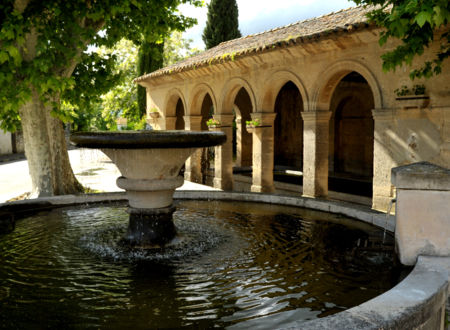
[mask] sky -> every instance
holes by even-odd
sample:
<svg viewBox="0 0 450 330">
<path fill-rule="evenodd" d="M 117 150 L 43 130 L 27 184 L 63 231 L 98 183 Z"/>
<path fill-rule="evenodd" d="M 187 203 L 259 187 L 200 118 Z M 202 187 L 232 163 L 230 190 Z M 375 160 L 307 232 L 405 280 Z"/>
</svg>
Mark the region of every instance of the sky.
<svg viewBox="0 0 450 330">
<path fill-rule="evenodd" d="M 239 11 L 239 28 L 243 36 L 268 30 L 290 24 L 305 19 L 319 16 L 350 7 L 355 6 L 354 3 L 348 0 L 237 0 Z M 183 5 L 178 8 L 185 16 L 194 17 L 198 19 L 198 25 L 188 30 L 184 33 L 184 37 L 193 40 L 192 47 L 204 49 L 204 44 L 201 38 L 202 33 L 206 23 L 207 7 L 198 8 L 188 5 Z M 209 4 L 209 0 L 204 1 Z"/>
</svg>

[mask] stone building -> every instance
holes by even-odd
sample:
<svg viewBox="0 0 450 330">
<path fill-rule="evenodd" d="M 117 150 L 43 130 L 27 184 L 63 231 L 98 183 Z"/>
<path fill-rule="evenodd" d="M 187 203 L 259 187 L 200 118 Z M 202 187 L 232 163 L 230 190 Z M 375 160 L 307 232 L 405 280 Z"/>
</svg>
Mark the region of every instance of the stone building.
<svg viewBox="0 0 450 330">
<path fill-rule="evenodd" d="M 302 182 L 298 189 L 304 196 L 327 197 L 330 191 L 361 184 L 352 194 L 368 194 L 373 208 L 386 211 L 389 203 L 395 193 L 390 180 L 391 168 L 424 160 L 446 167 L 450 166 L 450 68 L 444 62 L 443 73 L 425 81 L 410 81 L 409 76 L 410 66 L 393 72 L 383 73 L 381 55 L 396 45 L 393 41 L 381 49 L 378 42 L 380 29 L 366 22 L 367 8 L 355 7 L 268 31 L 225 42 L 196 56 L 135 79 L 147 89 L 148 113 L 158 111 L 159 118 L 149 118 L 149 123 L 157 129 L 205 130 L 211 112 L 229 138 L 225 145 L 216 148 L 214 170 L 214 186 L 226 190 L 234 190 L 233 167 L 252 167 L 251 192 L 274 192 L 274 169 L 300 173 Z M 201 153 L 197 153 L 187 161 L 185 175 L 188 180 L 201 181 Z M 246 131 L 245 122 L 251 119 L 258 119 L 260 124 L 251 134 Z M 438 41 L 416 62 L 421 63 L 439 49 Z M 399 96 L 396 90 L 404 88 L 407 95 Z M 233 139 L 233 124 L 236 128 Z M 233 158 L 233 143 L 236 152 Z"/>
</svg>

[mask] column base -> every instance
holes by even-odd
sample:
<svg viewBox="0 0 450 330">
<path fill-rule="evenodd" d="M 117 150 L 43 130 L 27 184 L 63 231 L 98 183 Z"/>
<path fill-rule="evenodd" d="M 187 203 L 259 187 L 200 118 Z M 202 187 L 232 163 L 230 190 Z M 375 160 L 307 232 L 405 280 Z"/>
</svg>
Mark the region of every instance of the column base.
<svg viewBox="0 0 450 330">
<path fill-rule="evenodd" d="M 213 187 L 219 189 L 226 191 L 232 191 L 233 189 L 233 182 L 228 181 L 230 180 L 226 180 L 219 178 L 215 177 L 213 180 Z"/>
<path fill-rule="evenodd" d="M 259 185 L 252 185 L 251 188 L 251 192 L 264 193 L 273 193 L 275 192 L 275 188 L 274 185 L 263 186 Z"/>
<path fill-rule="evenodd" d="M 171 206 L 170 207 L 155 209 L 143 209 L 129 208 L 128 213 L 130 214 L 129 219 L 129 224 L 126 236 L 122 239 L 122 244 L 135 248 L 147 249 L 163 247 L 175 238 L 176 234 L 176 229 L 172 217 L 175 207 Z"/>
</svg>

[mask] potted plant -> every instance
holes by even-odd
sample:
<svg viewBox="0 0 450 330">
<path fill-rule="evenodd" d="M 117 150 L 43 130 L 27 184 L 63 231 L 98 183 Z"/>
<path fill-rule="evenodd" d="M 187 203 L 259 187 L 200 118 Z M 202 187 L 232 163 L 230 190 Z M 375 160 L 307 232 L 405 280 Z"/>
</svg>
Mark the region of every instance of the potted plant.
<svg viewBox="0 0 450 330">
<path fill-rule="evenodd" d="M 160 117 L 160 114 L 157 108 L 151 108 L 149 114 L 151 118 L 155 119 Z"/>
<path fill-rule="evenodd" d="M 426 107 L 429 103 L 429 99 L 430 99 L 428 95 L 426 95 L 426 90 L 424 85 L 414 85 L 410 90 L 407 86 L 403 85 L 402 87 L 393 91 L 397 94 L 396 100 L 401 102 L 401 107 L 405 109 L 406 108 L 421 108 Z"/>
<path fill-rule="evenodd" d="M 206 123 L 209 129 L 213 129 L 222 127 L 221 126 L 220 123 L 217 119 L 211 118 L 206 122 Z"/>
<path fill-rule="evenodd" d="M 254 120 L 246 121 L 246 128 L 248 133 L 253 133 L 256 127 L 260 127 L 261 125 L 260 121 L 257 119 L 252 119 Z"/>
</svg>

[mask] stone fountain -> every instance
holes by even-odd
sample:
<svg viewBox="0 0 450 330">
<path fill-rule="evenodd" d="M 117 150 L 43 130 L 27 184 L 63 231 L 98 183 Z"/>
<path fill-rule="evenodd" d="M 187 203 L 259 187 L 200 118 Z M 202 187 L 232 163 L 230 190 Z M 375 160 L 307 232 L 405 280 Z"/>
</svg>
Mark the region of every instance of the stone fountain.
<svg viewBox="0 0 450 330">
<path fill-rule="evenodd" d="M 172 241 L 176 235 L 176 230 L 171 216 L 175 210 L 173 203 L 173 194 L 175 189 L 183 184 L 184 178 L 178 173 L 187 159 L 197 148 L 219 145 L 225 142 L 226 136 L 223 132 L 167 131 L 127 131 L 125 132 L 84 132 L 74 133 L 71 137 L 71 141 L 78 147 L 101 149 L 116 164 L 122 175 L 117 180 L 118 187 L 126 190 L 129 203 L 129 225 L 124 242 L 133 247 L 146 248 L 161 247 Z"/>
</svg>

